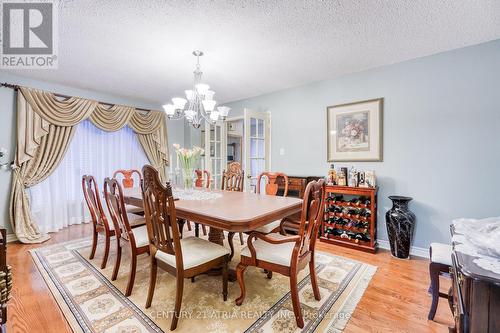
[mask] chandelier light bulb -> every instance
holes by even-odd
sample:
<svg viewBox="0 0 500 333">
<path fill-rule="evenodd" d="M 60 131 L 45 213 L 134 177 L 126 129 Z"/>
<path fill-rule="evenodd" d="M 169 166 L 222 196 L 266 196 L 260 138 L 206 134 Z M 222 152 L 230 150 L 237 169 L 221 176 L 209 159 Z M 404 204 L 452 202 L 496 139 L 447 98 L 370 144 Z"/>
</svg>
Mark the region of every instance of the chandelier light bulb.
<svg viewBox="0 0 500 333">
<path fill-rule="evenodd" d="M 163 108 L 169 118 L 173 116 L 175 113 L 175 106 L 172 104 L 167 104 L 163 105 Z"/>
<path fill-rule="evenodd" d="M 227 117 L 230 110 L 230 107 L 224 106 L 220 106 L 216 108 L 219 112 L 221 117 L 224 119 Z"/>
<path fill-rule="evenodd" d="M 213 111 L 215 107 L 216 103 L 216 101 L 212 100 L 203 100 L 202 102 L 205 112 L 209 113 Z"/>
<path fill-rule="evenodd" d="M 187 101 L 187 100 L 183 98 L 178 97 L 176 98 L 172 98 L 172 101 L 176 109 L 183 110 Z"/>
<path fill-rule="evenodd" d="M 219 116 L 219 112 L 218 111 L 214 111 L 210 113 L 210 119 L 214 121 L 214 122 L 218 120 Z"/>
</svg>

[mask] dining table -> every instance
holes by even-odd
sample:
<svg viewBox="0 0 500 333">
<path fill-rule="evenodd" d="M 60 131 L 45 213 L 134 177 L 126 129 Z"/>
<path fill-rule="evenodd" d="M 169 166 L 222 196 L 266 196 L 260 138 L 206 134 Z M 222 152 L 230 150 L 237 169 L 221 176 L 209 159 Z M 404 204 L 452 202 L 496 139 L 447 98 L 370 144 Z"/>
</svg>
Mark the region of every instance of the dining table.
<svg viewBox="0 0 500 333">
<path fill-rule="evenodd" d="M 244 192 L 216 190 L 202 188 L 190 189 L 178 189 L 174 188 L 173 193 L 177 218 L 186 221 L 190 221 L 203 224 L 209 227 L 208 240 L 219 245 L 223 245 L 224 231 L 235 233 L 244 232 L 250 232 L 273 221 L 280 220 L 301 211 L 302 199 L 291 197 L 274 196 Z M 124 203 L 138 207 L 143 207 L 142 191 L 139 187 L 123 188 Z"/>
</svg>

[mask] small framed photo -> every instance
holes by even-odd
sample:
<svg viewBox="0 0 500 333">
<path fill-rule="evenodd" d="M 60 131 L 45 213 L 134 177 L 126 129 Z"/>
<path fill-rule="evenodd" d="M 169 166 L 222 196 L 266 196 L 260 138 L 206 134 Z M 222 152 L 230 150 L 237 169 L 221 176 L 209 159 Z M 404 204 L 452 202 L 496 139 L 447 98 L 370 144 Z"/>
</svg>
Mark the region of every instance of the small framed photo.
<svg viewBox="0 0 500 333">
<path fill-rule="evenodd" d="M 383 145 L 383 98 L 370 100 L 327 107 L 327 162 L 364 161 L 382 161 Z"/>
</svg>

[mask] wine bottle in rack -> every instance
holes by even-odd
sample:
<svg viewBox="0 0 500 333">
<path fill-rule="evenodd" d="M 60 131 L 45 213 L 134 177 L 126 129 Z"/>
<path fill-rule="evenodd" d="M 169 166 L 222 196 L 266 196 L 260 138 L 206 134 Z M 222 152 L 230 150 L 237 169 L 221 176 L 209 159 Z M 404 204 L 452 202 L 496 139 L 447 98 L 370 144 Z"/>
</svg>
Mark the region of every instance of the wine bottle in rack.
<svg viewBox="0 0 500 333">
<path fill-rule="evenodd" d="M 371 217 L 371 213 L 370 209 L 366 208 L 364 209 L 362 209 L 360 213 L 360 216 L 362 216 L 366 218 L 367 218 Z"/>
<path fill-rule="evenodd" d="M 361 204 L 361 199 L 358 197 L 352 199 L 351 198 L 350 203 L 354 205 L 358 205 Z"/>
<path fill-rule="evenodd" d="M 343 195 L 339 195 L 333 194 L 332 196 L 332 200 L 334 203 L 339 201 L 343 200 Z"/>
<path fill-rule="evenodd" d="M 335 236 L 339 236 L 344 232 L 340 229 L 337 228 L 333 229 L 333 233 L 331 233 Z"/>
</svg>

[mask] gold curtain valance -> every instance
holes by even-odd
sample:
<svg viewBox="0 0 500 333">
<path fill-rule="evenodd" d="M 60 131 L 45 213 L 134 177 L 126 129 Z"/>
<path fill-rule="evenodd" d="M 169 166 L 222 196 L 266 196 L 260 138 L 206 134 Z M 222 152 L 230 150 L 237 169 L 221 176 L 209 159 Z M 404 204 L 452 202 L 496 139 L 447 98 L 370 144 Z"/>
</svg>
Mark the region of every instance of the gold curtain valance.
<svg viewBox="0 0 500 333">
<path fill-rule="evenodd" d="M 23 104 L 21 109 L 18 105 L 18 116 L 22 118 L 18 125 L 18 147 L 16 161 L 17 166 L 33 157 L 34 150 L 38 147 L 41 137 L 47 134 L 49 124 L 60 126 L 73 126 L 84 120 L 89 119 L 97 127 L 105 131 L 117 131 L 128 125 L 137 135 L 153 135 L 157 144 L 165 144 L 166 141 L 158 137 L 166 133 L 166 129 L 160 131 L 161 127 L 165 126 L 165 114 L 160 111 L 151 111 L 145 112 L 139 111 L 132 107 L 119 105 L 108 106 L 92 100 L 74 97 L 61 100 L 52 93 L 40 90 L 24 87 L 20 87 L 21 98 L 18 98 L 18 103 Z M 160 154 L 162 159 L 166 161 L 168 155 L 165 146 Z"/>
<path fill-rule="evenodd" d="M 57 99 L 55 95 L 49 92 L 24 87 L 20 87 L 20 91 L 33 110 L 35 112 L 41 117 L 49 123 L 60 126 L 73 126 L 88 118 L 95 109 L 99 102 L 96 101 L 74 97 L 63 100 Z"/>
<path fill-rule="evenodd" d="M 129 125 L 136 133 L 141 134 L 149 134 L 158 130 L 165 122 L 165 113 L 160 111 L 150 111 L 146 113 L 137 111 L 133 113 L 129 123 Z M 156 129 L 152 132 L 151 129 Z"/>
<path fill-rule="evenodd" d="M 90 118 L 91 122 L 97 127 L 105 131 L 117 131 L 127 125 L 135 111 L 134 107 L 129 107 L 117 105 L 114 105 L 108 108 L 107 108 L 102 105 L 98 104 L 93 112 L 91 113 Z"/>
</svg>

